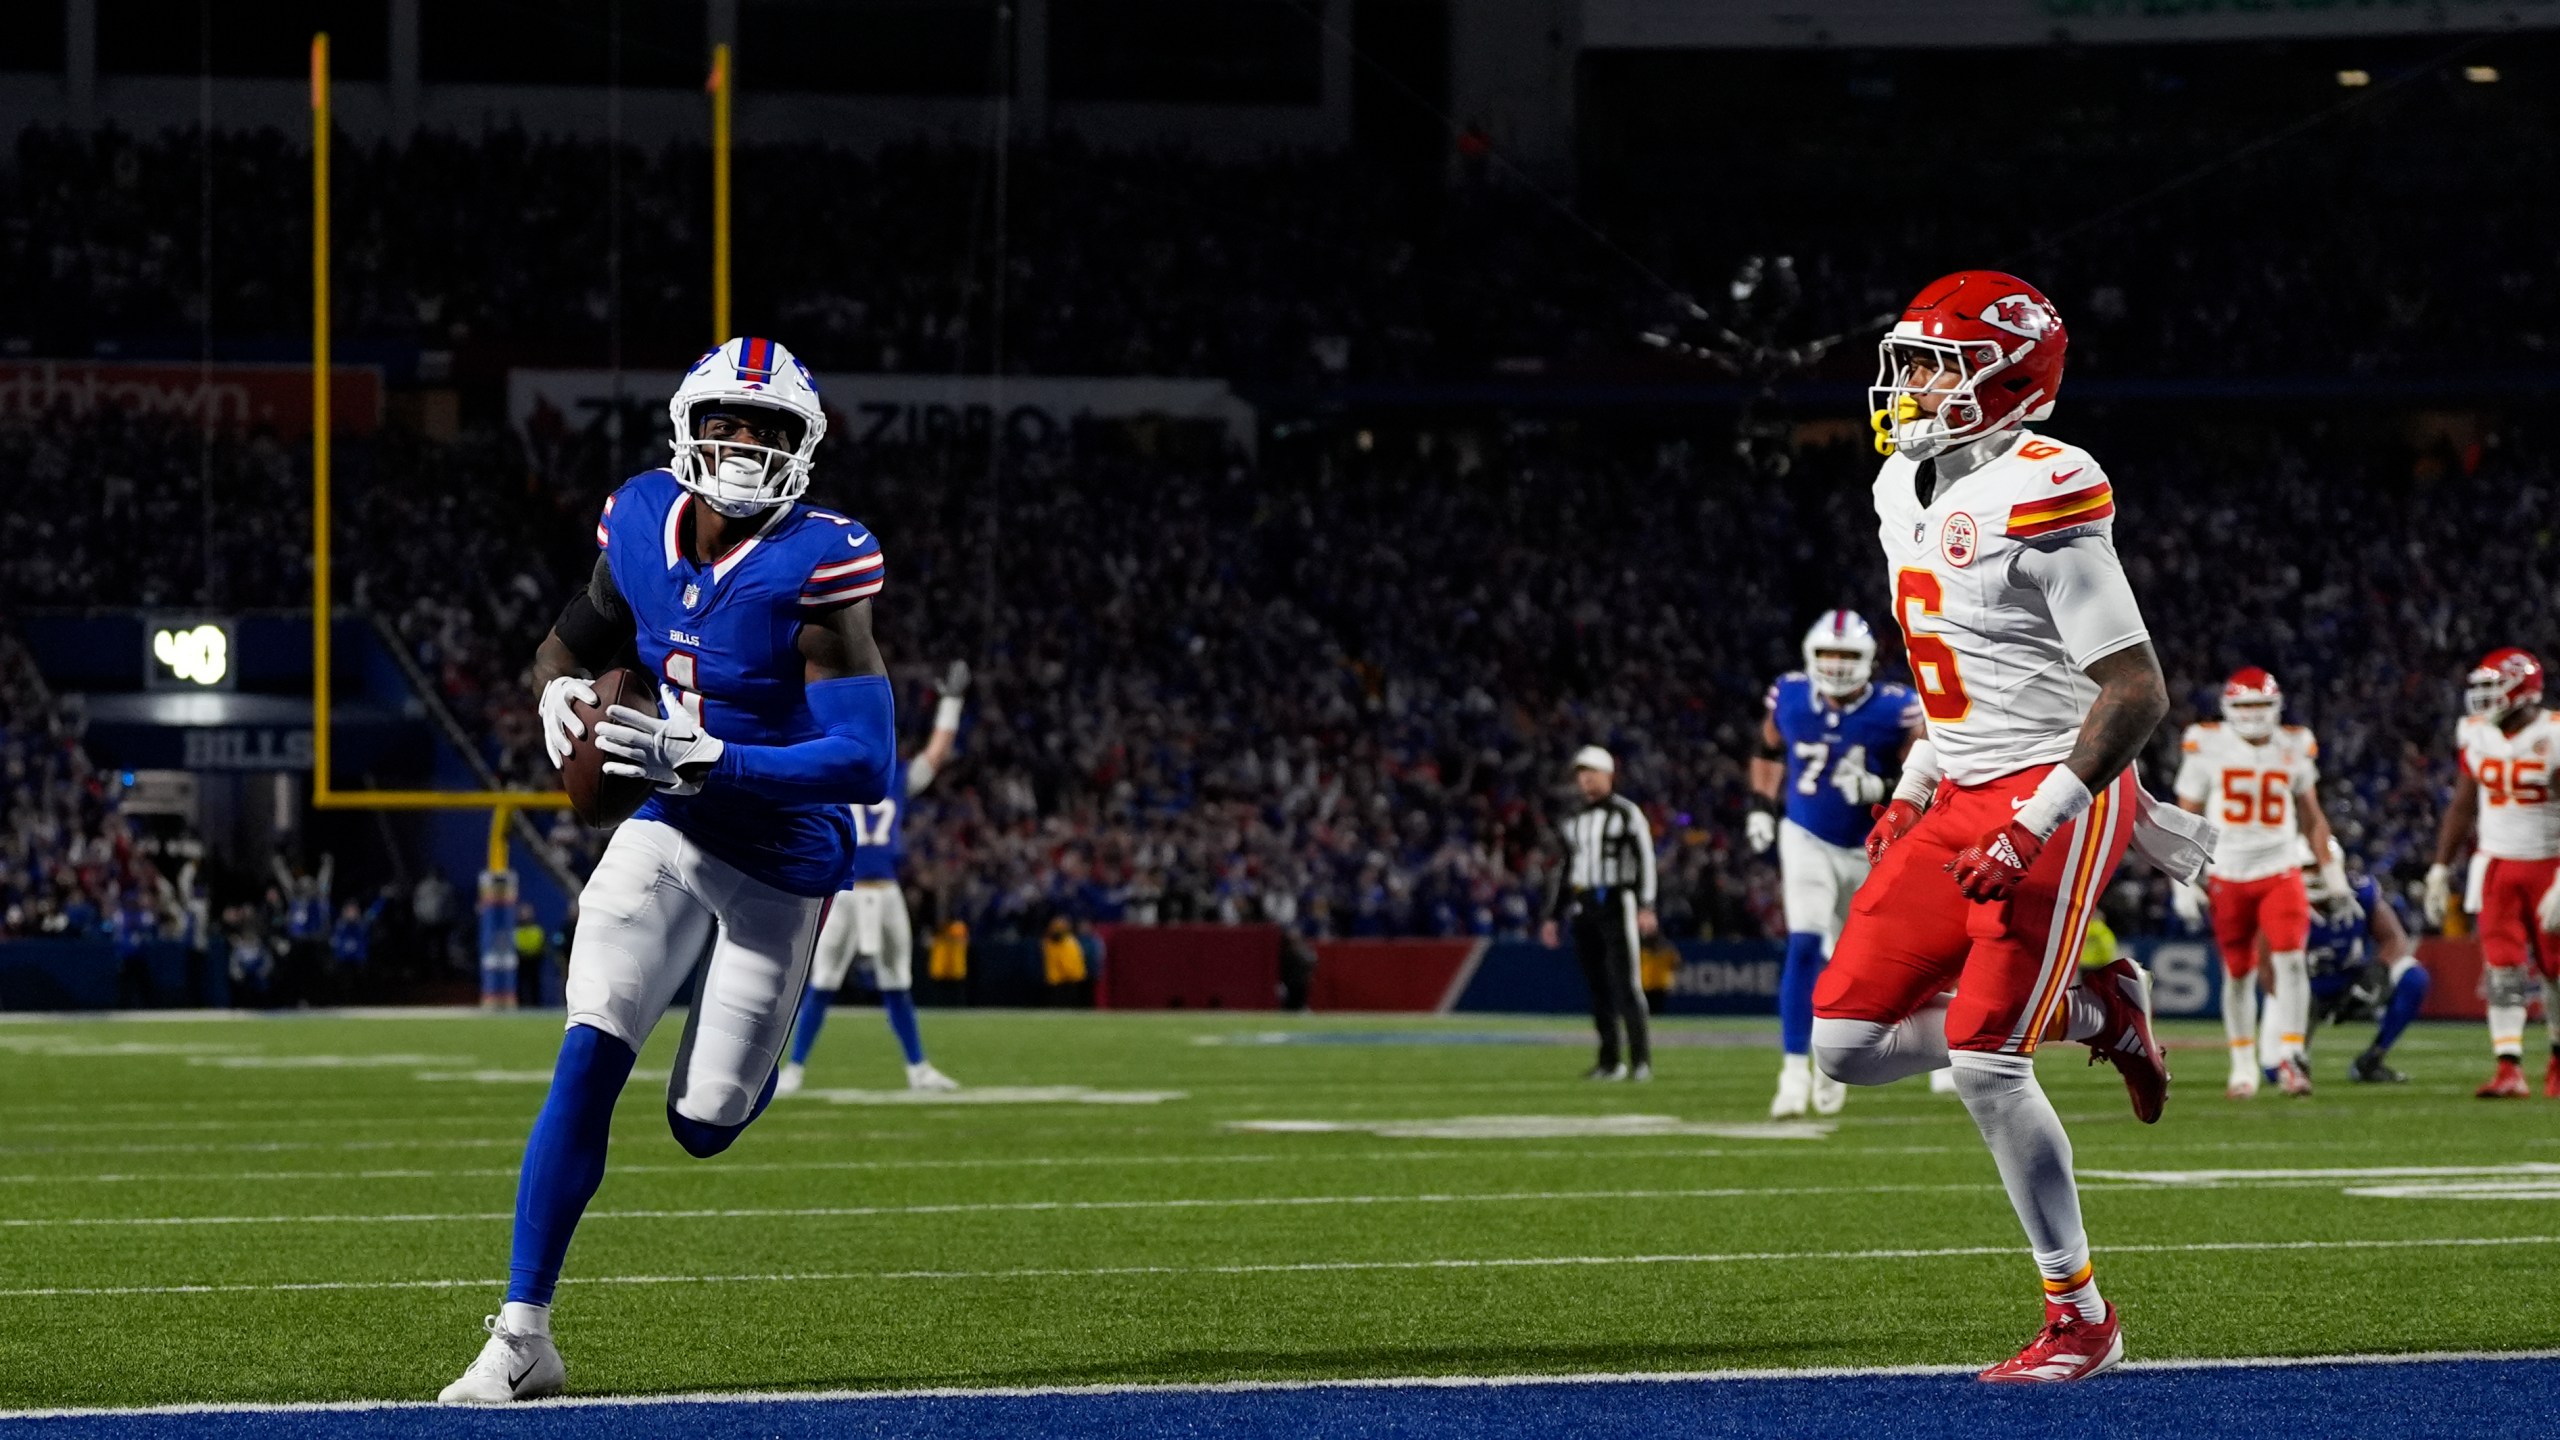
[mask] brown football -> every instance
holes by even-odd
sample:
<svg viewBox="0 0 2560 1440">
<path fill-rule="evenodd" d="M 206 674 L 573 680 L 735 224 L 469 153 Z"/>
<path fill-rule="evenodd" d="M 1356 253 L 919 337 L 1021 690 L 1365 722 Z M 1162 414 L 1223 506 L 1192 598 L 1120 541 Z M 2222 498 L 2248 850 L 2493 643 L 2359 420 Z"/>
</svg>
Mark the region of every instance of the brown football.
<svg viewBox="0 0 2560 1440">
<path fill-rule="evenodd" d="M 621 705 L 655 714 L 659 708 L 654 685 L 645 675 L 628 668 L 615 668 L 592 680 L 598 701 L 592 706 L 572 700 L 570 707 L 585 730 L 571 741 L 571 755 L 561 771 L 563 786 L 577 815 L 589 826 L 614 826 L 629 818 L 655 792 L 651 783 L 639 778 L 606 774 L 602 768 L 609 758 L 595 743 L 596 730 L 610 707 Z"/>
</svg>

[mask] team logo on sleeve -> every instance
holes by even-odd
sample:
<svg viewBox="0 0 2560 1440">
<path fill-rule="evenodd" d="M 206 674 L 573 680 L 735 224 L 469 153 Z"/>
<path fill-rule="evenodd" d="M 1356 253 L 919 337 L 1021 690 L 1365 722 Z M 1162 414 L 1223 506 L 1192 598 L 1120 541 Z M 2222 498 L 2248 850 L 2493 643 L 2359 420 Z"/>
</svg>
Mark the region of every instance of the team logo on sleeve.
<svg viewBox="0 0 2560 1440">
<path fill-rule="evenodd" d="M 1975 521 L 1968 513 L 1958 512 L 1949 516 L 1943 523 L 1941 529 L 1941 547 L 1943 556 L 1950 565 L 1959 568 L 1968 567 L 1978 552 L 1978 531 Z"/>
</svg>

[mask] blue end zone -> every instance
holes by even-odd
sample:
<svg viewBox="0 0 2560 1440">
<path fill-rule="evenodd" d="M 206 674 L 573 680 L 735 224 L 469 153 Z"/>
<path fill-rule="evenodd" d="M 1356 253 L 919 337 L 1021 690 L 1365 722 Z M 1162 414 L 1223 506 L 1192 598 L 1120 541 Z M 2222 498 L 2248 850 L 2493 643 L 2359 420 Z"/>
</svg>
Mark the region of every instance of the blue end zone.
<svg viewBox="0 0 2560 1440">
<path fill-rule="evenodd" d="M 2560 1393 L 2560 1359 L 2158 1368 L 2122 1372 L 2079 1387 L 1992 1388 L 1960 1375 L 1356 1385 L 1230 1390 L 1166 1389 L 1089 1392 L 575 1404 L 490 1412 L 426 1407 L 82 1415 L 0 1422 L 0 1436 L 45 1440 L 190 1440 L 321 1437 L 538 1437 L 547 1440 L 765 1440 L 775 1437 L 961 1437 L 1015 1435 L 1074 1440 L 1173 1436 L 1268 1437 L 1353 1436 L 1424 1440 L 1488 1437 L 1523 1440 L 1666 1440 L 1670 1437 L 1908 1437 L 1912 1440 L 1980 1440 L 1985 1434 L 2134 1437 L 2259 1435 L 2367 1437 L 2507 1434 L 2535 1406 L 2522 1398 Z"/>
</svg>

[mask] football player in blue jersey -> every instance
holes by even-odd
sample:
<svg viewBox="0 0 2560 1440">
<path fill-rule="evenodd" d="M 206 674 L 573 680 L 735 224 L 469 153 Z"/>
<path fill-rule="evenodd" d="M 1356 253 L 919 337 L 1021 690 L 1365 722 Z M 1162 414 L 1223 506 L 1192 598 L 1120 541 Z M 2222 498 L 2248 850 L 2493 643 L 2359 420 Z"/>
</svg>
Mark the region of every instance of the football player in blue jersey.
<svg viewBox="0 0 2560 1440">
<path fill-rule="evenodd" d="M 1873 823 L 1871 812 L 1892 790 L 1884 767 L 1896 767 L 1925 725 L 1917 696 L 1902 684 L 1874 682 L 1876 643 L 1870 627 L 1856 612 L 1832 609 L 1816 621 L 1803 640 L 1804 669 L 1781 676 L 1768 690 L 1760 746 L 1749 767 L 1754 807 L 1746 818 L 1746 837 L 1755 854 L 1778 848 L 1788 942 L 1779 995 L 1783 1060 L 1772 1118 L 1838 1113 L 1845 1102 L 1846 1086 L 1810 1065 L 1813 989 L 1870 864 L 1863 844 Z"/>
<path fill-rule="evenodd" d="M 602 556 L 538 650 L 534 665 L 547 752 L 560 765 L 584 730 L 569 701 L 596 702 L 587 677 L 632 655 L 660 683 L 662 714 L 615 705 L 600 719 L 593 742 L 610 757 L 606 772 L 651 781 L 657 793 L 614 832 L 584 890 L 566 987 L 567 1032 L 519 1173 L 509 1287 L 480 1354 L 441 1400 L 501 1404 L 559 1393 L 565 1372 L 551 1333 L 550 1303 L 572 1232 L 603 1175 L 611 1114 L 640 1048 L 687 980 L 698 982 L 669 1078 L 666 1119 L 681 1147 L 698 1158 L 723 1152 L 767 1104 L 830 900 L 847 880 L 854 845 L 848 809 L 887 795 L 896 757 L 893 696 L 872 631 L 869 599 L 883 587 L 881 545 L 855 520 L 798 503 L 828 423 L 810 374 L 783 346 L 751 336 L 726 342 L 694 364 L 671 399 L 672 464 L 631 478 L 606 501 L 596 534 Z"/>
<path fill-rule="evenodd" d="M 923 750 L 896 766 L 887 795 L 876 804 L 851 806 L 856 845 L 850 887 L 837 896 L 820 935 L 812 978 L 801 1006 L 788 1060 L 781 1069 L 776 1095 L 789 1096 L 801 1089 L 805 1066 L 836 993 L 857 960 L 870 970 L 887 1020 L 904 1054 L 908 1086 L 912 1090 L 946 1092 L 960 1087 L 925 1057 L 911 991 L 914 946 L 912 922 L 900 877 L 904 856 L 903 825 L 906 802 L 927 789 L 954 752 L 970 674 L 966 661 L 955 661 L 941 680 L 933 730 Z"/>
<path fill-rule="evenodd" d="M 2343 892 L 2321 877 L 2323 868 L 2309 861 L 2306 847 L 2303 874 L 2314 910 L 2306 956 L 2310 975 L 2311 1026 L 2374 1017 L 2379 1022 L 2374 1040 L 2349 1067 L 2352 1079 L 2367 1083 L 2403 1083 L 2408 1077 L 2387 1063 L 2388 1053 L 2420 1011 L 2430 988 L 2430 975 L 2417 958 L 2413 938 L 2371 876 L 2356 870 Z M 2329 854 L 2343 865 L 2343 850 L 2332 837 Z M 2271 1030 L 2262 1023 L 2261 1041 Z M 2272 997 L 2261 1002 L 2272 1010 Z"/>
</svg>

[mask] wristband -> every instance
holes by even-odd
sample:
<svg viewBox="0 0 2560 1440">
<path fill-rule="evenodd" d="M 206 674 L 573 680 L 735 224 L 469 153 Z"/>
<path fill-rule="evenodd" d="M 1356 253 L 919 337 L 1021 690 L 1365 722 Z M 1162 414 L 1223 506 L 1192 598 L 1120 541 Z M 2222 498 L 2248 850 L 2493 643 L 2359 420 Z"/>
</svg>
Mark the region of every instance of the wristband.
<svg viewBox="0 0 2560 1440">
<path fill-rule="evenodd" d="M 1923 739 L 1914 743 L 1903 761 L 1898 785 L 1890 798 L 1895 801 L 1906 802 L 1921 810 L 1926 810 L 1932 802 L 1943 777 L 1930 741 Z"/>
<path fill-rule="evenodd" d="M 2030 798 L 2017 809 L 2016 820 L 2040 839 L 2049 839 L 2064 824 L 2076 818 L 2091 806 L 2093 796 L 2088 787 L 2066 765 L 2056 764 Z"/>
<path fill-rule="evenodd" d="M 946 694 L 939 699 L 933 725 L 935 731 L 955 731 L 959 730 L 965 702 L 962 696 L 955 694 Z"/>
</svg>

